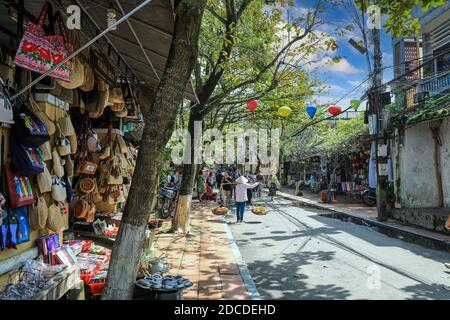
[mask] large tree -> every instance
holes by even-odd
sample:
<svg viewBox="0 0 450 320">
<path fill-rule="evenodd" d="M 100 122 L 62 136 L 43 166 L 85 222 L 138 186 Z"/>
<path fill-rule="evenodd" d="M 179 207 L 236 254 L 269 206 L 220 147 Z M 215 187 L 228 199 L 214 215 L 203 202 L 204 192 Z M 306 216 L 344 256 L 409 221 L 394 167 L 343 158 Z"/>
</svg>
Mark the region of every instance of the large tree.
<svg viewBox="0 0 450 320">
<path fill-rule="evenodd" d="M 196 61 L 198 52 L 198 40 L 203 13 L 207 0 L 181 0 L 176 7 L 176 19 L 173 37 L 166 67 L 157 90 L 155 101 L 148 112 L 144 115 L 145 125 L 132 183 L 117 237 L 113 248 L 106 285 L 101 299 L 128 299 L 132 298 L 137 269 L 150 213 L 159 189 L 159 178 L 165 146 L 172 134 L 178 110 L 182 102 L 185 89 Z"/>
</svg>

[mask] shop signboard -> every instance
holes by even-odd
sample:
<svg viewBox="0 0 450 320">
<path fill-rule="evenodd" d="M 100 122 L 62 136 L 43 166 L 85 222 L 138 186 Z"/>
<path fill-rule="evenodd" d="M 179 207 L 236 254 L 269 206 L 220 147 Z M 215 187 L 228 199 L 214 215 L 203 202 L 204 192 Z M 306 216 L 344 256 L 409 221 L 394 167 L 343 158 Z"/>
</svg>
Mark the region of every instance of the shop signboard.
<svg viewBox="0 0 450 320">
<path fill-rule="evenodd" d="M 116 75 L 115 70 L 109 62 L 106 56 L 99 52 L 95 50 L 92 50 L 91 58 L 93 69 L 99 77 L 111 86 L 115 87 L 117 78 Z"/>
</svg>

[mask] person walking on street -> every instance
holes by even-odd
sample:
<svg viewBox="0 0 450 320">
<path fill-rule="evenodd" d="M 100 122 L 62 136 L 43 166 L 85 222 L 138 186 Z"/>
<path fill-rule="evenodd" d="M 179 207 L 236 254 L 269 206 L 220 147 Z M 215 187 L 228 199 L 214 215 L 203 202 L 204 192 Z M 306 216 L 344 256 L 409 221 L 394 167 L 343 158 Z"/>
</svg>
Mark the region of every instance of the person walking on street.
<svg viewBox="0 0 450 320">
<path fill-rule="evenodd" d="M 252 189 L 258 186 L 259 184 L 258 182 L 251 184 L 250 185 L 248 179 L 243 176 L 241 176 L 235 181 L 237 185 L 235 189 L 236 199 L 236 205 L 237 223 L 244 223 L 243 219 L 244 217 L 245 207 L 248 200 L 247 195 L 247 191 L 248 189 Z"/>
<path fill-rule="evenodd" d="M 277 174 L 272 174 L 270 179 L 269 196 L 270 198 L 271 196 L 271 201 L 274 201 L 274 198 L 276 195 L 277 188 L 280 188 L 280 184 L 276 175 Z"/>
<path fill-rule="evenodd" d="M 224 204 L 225 207 L 230 207 L 231 193 L 233 189 L 233 181 L 227 172 L 224 172 L 224 176 L 222 181 L 221 186 L 223 190 Z"/>
<path fill-rule="evenodd" d="M 202 196 L 204 195 L 205 191 L 205 181 L 202 170 L 200 170 L 197 177 L 196 181 L 197 187 L 198 200 L 201 202 L 202 200 Z"/>
<path fill-rule="evenodd" d="M 263 185 L 264 177 L 259 170 L 256 175 L 256 181 L 260 183 L 257 188 L 257 197 L 260 198 L 261 198 L 262 194 L 262 189 Z"/>
</svg>

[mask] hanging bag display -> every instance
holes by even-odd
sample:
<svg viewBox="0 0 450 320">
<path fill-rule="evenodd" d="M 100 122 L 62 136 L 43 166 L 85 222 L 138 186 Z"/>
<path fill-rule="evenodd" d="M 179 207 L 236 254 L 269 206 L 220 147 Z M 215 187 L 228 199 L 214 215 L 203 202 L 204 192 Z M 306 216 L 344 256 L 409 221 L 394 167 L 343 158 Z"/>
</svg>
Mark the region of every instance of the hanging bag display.
<svg viewBox="0 0 450 320">
<path fill-rule="evenodd" d="M 73 160 L 70 155 L 65 158 L 65 162 L 64 167 L 66 174 L 69 178 L 72 178 L 74 175 L 74 164 Z"/>
<path fill-rule="evenodd" d="M 51 139 L 46 128 L 43 122 L 23 104 L 19 103 L 20 104 L 16 104 L 17 109 L 14 109 L 14 125 L 12 125 L 12 131 L 16 136 L 20 143 L 24 145 L 34 147 L 38 147 Z"/>
<path fill-rule="evenodd" d="M 56 148 L 54 148 L 52 152 L 53 166 L 53 171 L 55 175 L 59 178 L 62 178 L 64 175 L 64 168 L 62 162 L 62 161 Z"/>
<path fill-rule="evenodd" d="M 71 120 L 69 115 L 65 109 L 64 111 L 64 115 L 58 121 L 59 127 L 61 131 L 62 135 L 63 135 L 66 137 L 70 136 L 75 135 L 75 131 Z"/>
<path fill-rule="evenodd" d="M 44 161 L 48 161 L 52 159 L 52 152 L 50 144 L 51 143 L 47 141 L 47 142 L 40 146 L 41 152 L 42 152 L 42 156 Z"/>
<path fill-rule="evenodd" d="M 53 135 L 56 131 L 56 127 L 52 120 L 48 117 L 46 113 L 42 110 L 31 95 L 30 96 L 29 101 L 30 105 L 30 109 L 31 109 L 38 119 L 42 121 L 49 135 Z"/>
<path fill-rule="evenodd" d="M 46 35 L 43 29 L 44 21 L 50 8 L 50 3 L 46 2 L 39 16 L 37 24 L 28 23 L 26 27 L 17 52 L 14 61 L 16 65 L 35 72 L 42 74 L 48 71 L 53 67 L 68 57 L 73 48 L 67 41 L 67 34 L 62 19 L 57 18 L 61 35 Z M 70 81 L 72 70 L 72 63 L 68 60 L 65 64 L 51 71 L 50 76 L 65 81 Z"/>
<path fill-rule="evenodd" d="M 42 196 L 40 196 L 37 201 L 37 206 L 36 204 L 38 216 L 38 221 L 39 227 L 40 229 L 44 229 L 46 227 L 49 213 L 48 207 L 45 198 Z"/>
<path fill-rule="evenodd" d="M 45 165 L 41 149 L 38 147 L 29 147 L 19 144 L 19 143 L 14 133 L 10 135 L 11 145 L 11 157 L 13 168 L 17 174 L 30 177 L 38 173 L 43 173 Z"/>
<path fill-rule="evenodd" d="M 15 208 L 32 204 L 35 202 L 30 181 L 27 176 L 22 176 L 15 174 L 10 159 L 8 159 L 5 164 L 5 169 L 6 179 L 9 197 L 10 203 L 10 208 Z"/>
<path fill-rule="evenodd" d="M 51 230 L 55 232 L 59 232 L 61 230 L 62 224 L 62 218 L 61 211 L 58 205 L 57 205 L 53 203 L 48 207 L 48 212 L 47 227 Z"/>
<path fill-rule="evenodd" d="M 51 192 L 52 190 L 52 177 L 46 166 L 44 166 L 44 172 L 37 175 L 37 181 L 40 194 L 41 193 Z"/>
<path fill-rule="evenodd" d="M 17 235 L 16 233 L 17 244 L 25 243 L 26 242 L 30 241 L 30 226 L 28 220 L 28 208 L 29 207 L 26 206 L 18 208 L 12 211 L 15 216 L 17 223 Z"/>
<path fill-rule="evenodd" d="M 64 181 L 53 175 L 52 180 L 52 197 L 54 201 L 60 202 L 65 201 L 67 198 L 66 186 Z"/>
<path fill-rule="evenodd" d="M 65 136 L 61 135 L 57 138 L 56 147 L 59 155 L 62 157 L 63 157 L 70 154 L 71 153 L 71 149 L 70 142 Z"/>
</svg>

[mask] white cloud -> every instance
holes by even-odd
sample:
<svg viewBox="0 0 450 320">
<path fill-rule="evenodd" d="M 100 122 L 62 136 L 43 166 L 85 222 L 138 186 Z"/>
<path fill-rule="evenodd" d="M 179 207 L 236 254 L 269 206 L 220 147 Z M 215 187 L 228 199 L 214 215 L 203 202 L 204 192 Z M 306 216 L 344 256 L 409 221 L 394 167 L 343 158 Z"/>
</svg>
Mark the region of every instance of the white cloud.
<svg viewBox="0 0 450 320">
<path fill-rule="evenodd" d="M 350 63 L 347 59 L 343 58 L 337 63 L 333 62 L 333 61 L 330 57 L 326 57 L 321 60 L 321 61 L 317 63 L 313 63 L 309 68 L 314 70 L 326 72 L 345 74 L 358 74 L 362 72 L 363 70 L 357 68 Z"/>
</svg>

